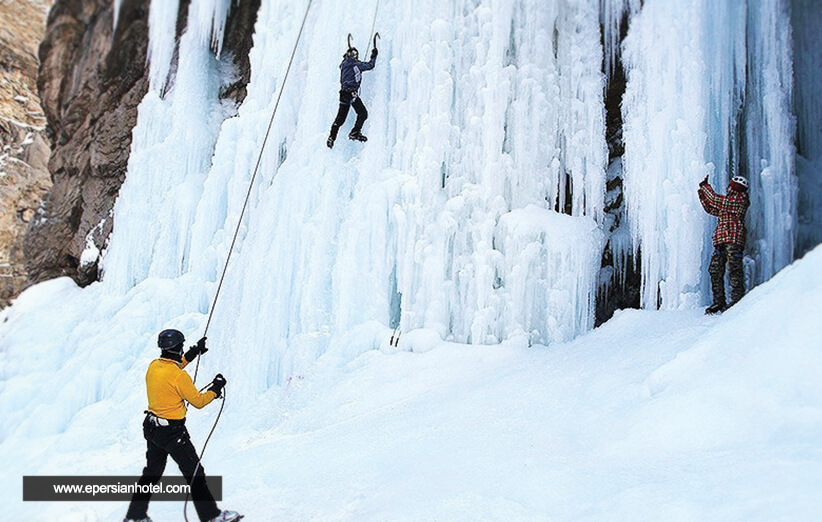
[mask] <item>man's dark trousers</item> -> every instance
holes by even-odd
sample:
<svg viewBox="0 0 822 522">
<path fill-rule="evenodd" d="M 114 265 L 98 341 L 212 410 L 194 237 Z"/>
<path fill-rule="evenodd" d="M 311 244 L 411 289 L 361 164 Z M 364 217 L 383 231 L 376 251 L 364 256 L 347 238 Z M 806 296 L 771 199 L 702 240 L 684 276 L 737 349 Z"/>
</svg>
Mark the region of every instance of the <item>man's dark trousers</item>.
<svg viewBox="0 0 822 522">
<path fill-rule="evenodd" d="M 333 139 L 337 138 L 339 128 L 344 124 L 351 106 L 353 107 L 357 115 L 356 121 L 352 129 L 350 134 L 355 134 L 360 132 L 364 123 L 368 116 L 368 113 L 362 101 L 356 92 L 341 90 L 340 93 L 339 110 L 335 120 L 332 125 L 330 134 Z"/>
<path fill-rule="evenodd" d="M 183 420 L 178 421 L 170 420 L 170 426 L 160 426 L 153 423 L 149 414 L 143 424 L 144 436 L 147 442 L 146 466 L 138 483 L 142 485 L 158 483 L 163 474 L 169 454 L 178 465 L 183 475 L 191 486 L 193 503 L 201 521 L 207 521 L 220 515 L 221 513 L 205 482 L 205 473 L 202 465 L 197 466 L 199 459 Z M 147 512 L 151 494 L 134 493 L 126 517 L 137 520 L 147 517 Z M 197 474 L 192 482 L 196 468 Z"/>
<path fill-rule="evenodd" d="M 726 307 L 725 279 L 725 267 L 727 262 L 731 289 L 731 302 L 726 305 L 731 306 L 741 299 L 745 294 L 745 276 L 743 258 L 743 247 L 735 244 L 720 244 L 714 246 L 715 250 L 712 255 L 709 267 L 713 298 L 713 303 L 722 307 Z"/>
</svg>

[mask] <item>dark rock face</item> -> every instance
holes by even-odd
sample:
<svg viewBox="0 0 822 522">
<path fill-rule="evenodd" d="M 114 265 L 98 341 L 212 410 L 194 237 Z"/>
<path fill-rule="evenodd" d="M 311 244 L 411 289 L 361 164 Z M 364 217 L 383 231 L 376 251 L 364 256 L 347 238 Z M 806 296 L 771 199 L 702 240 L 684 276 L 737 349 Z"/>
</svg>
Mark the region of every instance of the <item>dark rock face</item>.
<svg viewBox="0 0 822 522">
<path fill-rule="evenodd" d="M 102 220 L 108 217 L 124 178 L 131 142 L 131 131 L 136 121 L 136 109 L 147 89 L 146 61 L 148 4 L 139 0 L 125 0 L 121 8 L 117 30 L 112 36 L 113 4 L 110 0 L 57 0 L 49 16 L 45 37 L 40 47 L 40 71 L 38 86 L 48 125 L 47 130 L 53 144 L 49 168 L 54 185 L 32 221 L 26 235 L 24 247 L 29 278 L 32 283 L 67 274 L 84 286 L 97 278 L 96 261 L 80 269 L 79 259 L 86 246 L 86 236 L 97 227 L 91 238 L 101 248 L 111 229 L 111 219 L 98 228 Z"/>
<path fill-rule="evenodd" d="M 614 170 L 615 162 L 620 162 L 625 150 L 622 131 L 623 123 L 621 105 L 627 81 L 619 55 L 605 93 L 606 125 L 606 140 L 609 152 L 609 174 L 606 187 L 605 225 L 606 243 L 603 253 L 600 277 L 600 287 L 597 298 L 595 325 L 599 325 L 611 318 L 616 310 L 627 308 L 640 308 L 641 268 L 639 264 L 639 256 L 635 257 L 629 252 L 621 275 L 614 269 L 615 265 L 613 242 L 614 234 L 624 234 L 627 230 L 621 165 Z M 620 31 L 620 41 L 627 35 L 629 21 L 627 15 L 622 20 Z"/>
<path fill-rule="evenodd" d="M 31 283 L 65 275 L 71 276 L 81 285 L 89 284 L 98 278 L 97 261 L 81 264 L 80 259 L 90 240 L 96 249 L 102 250 L 113 228 L 111 212 L 126 172 L 131 143 L 131 132 L 136 123 L 137 108 L 148 89 L 147 51 L 149 2 L 142 0 L 124 0 L 120 9 L 117 29 L 113 31 L 113 2 L 109 0 L 57 0 L 50 14 L 45 38 L 40 48 L 41 69 L 38 84 L 53 146 L 49 167 L 54 185 L 29 227 L 25 242 L 26 265 Z M 261 0 L 249 0 L 233 6 L 227 24 L 223 57 L 234 61 L 239 78 L 223 92 L 222 96 L 243 103 L 250 74 L 248 52 L 252 44 L 253 30 Z M 189 0 L 181 0 L 176 37 L 184 31 Z"/>
<path fill-rule="evenodd" d="M 0 118 L 0 308 L 5 306 L 27 285 L 27 280 L 22 245 L 25 231 L 34 216 L 42 198 L 51 186 L 46 165 L 49 157 L 49 145 L 44 136 L 39 130 L 20 126 Z"/>
<path fill-rule="evenodd" d="M 37 92 L 38 47 L 44 35 L 47 13 L 52 0 L 0 1 L 0 103 L 0 308 L 5 306 L 28 284 L 22 246 L 25 232 L 43 197 L 52 185 L 47 167 L 50 149 L 45 130 L 45 119 Z"/>
<path fill-rule="evenodd" d="M 253 32 L 261 2 L 261 0 L 245 0 L 240 5 L 233 7 L 227 21 L 223 52 L 229 54 L 233 60 L 236 69 L 239 75 L 237 80 L 226 88 L 220 95 L 224 98 L 232 98 L 239 106 L 244 100 L 247 94 L 246 87 L 250 80 L 250 69 L 249 52 L 253 44 Z"/>
</svg>

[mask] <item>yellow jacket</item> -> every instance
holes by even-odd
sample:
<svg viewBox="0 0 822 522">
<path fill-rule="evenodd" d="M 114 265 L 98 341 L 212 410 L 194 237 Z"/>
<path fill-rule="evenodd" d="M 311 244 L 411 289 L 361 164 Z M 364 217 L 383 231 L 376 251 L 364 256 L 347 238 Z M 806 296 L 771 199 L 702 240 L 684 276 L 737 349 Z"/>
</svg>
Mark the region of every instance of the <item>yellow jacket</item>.
<svg viewBox="0 0 822 522">
<path fill-rule="evenodd" d="M 154 360 L 149 366 L 146 375 L 146 380 L 149 411 L 159 417 L 167 419 L 183 419 L 186 414 L 185 400 L 199 409 L 204 407 L 217 397 L 213 390 L 200 393 L 194 385 L 190 375 L 182 369 L 188 364 L 185 358 L 180 362 L 164 358 Z"/>
</svg>

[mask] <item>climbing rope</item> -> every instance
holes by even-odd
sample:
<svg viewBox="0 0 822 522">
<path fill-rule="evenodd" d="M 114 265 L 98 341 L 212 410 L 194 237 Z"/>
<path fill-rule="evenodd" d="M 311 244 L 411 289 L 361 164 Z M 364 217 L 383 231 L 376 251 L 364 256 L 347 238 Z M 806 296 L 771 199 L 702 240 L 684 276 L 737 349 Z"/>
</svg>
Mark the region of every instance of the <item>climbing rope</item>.
<svg viewBox="0 0 822 522">
<path fill-rule="evenodd" d="M 225 403 L 225 387 L 221 391 L 221 405 L 213 425 L 206 439 L 200 454 L 198 458 L 198 462 L 192 475 L 191 484 L 193 484 L 195 477 L 201 466 L 201 461 L 211 437 L 214 432 L 222 414 Z M 187 492 L 184 504 L 184 518 L 186 522 L 190 522 L 187 516 L 187 505 L 191 491 L 189 487 L 189 491 Z"/>
<path fill-rule="evenodd" d="M 254 183 L 257 176 L 266 144 L 270 134 L 275 116 L 277 112 L 284 89 L 303 31 L 311 5 L 313 0 L 309 0 L 306 9 L 299 32 L 292 51 L 290 58 L 267 129 L 256 163 L 248 188 L 245 199 L 222 272 L 210 309 L 203 336 L 206 336 L 213 316 L 216 305 L 226 274 L 229 263 L 234 250 L 235 245 L 249 200 Z M 198 356 L 194 377 L 195 384 L 199 368 L 199 358 Z"/>
<path fill-rule="evenodd" d="M 376 0 L 376 2 L 374 14 L 368 44 L 366 52 L 363 56 L 368 56 L 368 52 L 370 51 L 370 47 L 373 40 L 376 48 L 376 40 L 375 38 L 379 36 L 378 33 L 375 33 L 375 29 L 378 11 L 380 0 Z"/>
</svg>

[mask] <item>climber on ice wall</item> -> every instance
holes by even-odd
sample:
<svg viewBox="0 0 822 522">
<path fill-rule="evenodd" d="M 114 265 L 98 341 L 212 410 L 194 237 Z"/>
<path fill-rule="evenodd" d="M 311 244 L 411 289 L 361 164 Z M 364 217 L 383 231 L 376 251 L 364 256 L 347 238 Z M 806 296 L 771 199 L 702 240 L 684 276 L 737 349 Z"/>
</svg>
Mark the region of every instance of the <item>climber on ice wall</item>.
<svg viewBox="0 0 822 522">
<path fill-rule="evenodd" d="M 713 298 L 713 303 L 705 311 L 709 314 L 720 313 L 740 300 L 745 294 L 743 255 L 746 239 L 745 216 L 749 203 L 747 178 L 736 176 L 731 180 L 727 196 L 718 194 L 710 186 L 707 175 L 700 183 L 698 193 L 700 201 L 706 212 L 719 218 L 713 237 L 714 252 L 711 258 L 709 269 Z M 731 301 L 727 305 L 725 294 L 725 267 L 728 263 L 731 289 Z"/>
<path fill-rule="evenodd" d="M 205 392 L 198 391 L 189 375 L 184 369 L 187 364 L 207 351 L 206 338 L 202 338 L 184 354 L 183 348 L 185 337 L 179 330 L 167 329 L 159 333 L 158 340 L 161 357 L 151 362 L 146 373 L 148 408 L 143 424 L 143 431 L 147 444 L 146 458 L 147 462 L 139 481 L 140 485 L 157 484 L 162 477 L 169 454 L 174 459 L 190 486 L 194 505 L 201 522 L 227 522 L 239 520 L 242 516 L 233 511 L 220 511 L 207 485 L 204 471 L 185 425 L 186 401 L 199 409 L 221 396 L 226 380 L 221 374 L 217 374 Z M 150 522 L 147 512 L 151 493 L 134 493 L 124 522 Z"/>
<path fill-rule="evenodd" d="M 349 134 L 349 139 L 364 142 L 368 139 L 361 133 L 361 129 L 368 116 L 367 110 L 359 96 L 359 90 L 361 82 L 361 72 L 374 69 L 378 52 L 376 45 L 378 35 L 374 35 L 374 45 L 369 62 L 358 61 L 358 50 L 351 45 L 351 38 L 349 34 L 349 46 L 340 65 L 340 79 L 341 87 L 339 93 L 339 107 L 337 115 L 331 127 L 330 134 L 327 141 L 327 146 L 332 149 L 340 127 L 346 120 L 350 107 L 353 106 L 358 118 Z"/>
</svg>

